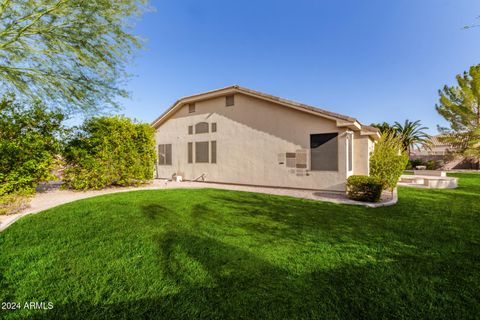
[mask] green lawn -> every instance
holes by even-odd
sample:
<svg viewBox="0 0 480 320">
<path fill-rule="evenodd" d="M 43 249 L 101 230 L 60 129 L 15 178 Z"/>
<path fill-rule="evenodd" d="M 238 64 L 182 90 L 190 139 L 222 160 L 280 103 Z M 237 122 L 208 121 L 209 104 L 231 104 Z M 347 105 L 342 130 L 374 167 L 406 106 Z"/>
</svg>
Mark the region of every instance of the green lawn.
<svg viewBox="0 0 480 320">
<path fill-rule="evenodd" d="M 397 206 L 377 209 L 340 205 L 276 196 L 217 190 L 159 190 L 114 194 L 80 201 L 58 207 L 37 215 L 25 217 L 0 234 L 0 301 L 41 301 L 54 303 L 54 309 L 47 311 L 0 311 L 0 317 L 11 319 L 26 317 L 53 319 L 64 318 L 85 319 L 198 318 L 211 319 L 242 318 L 246 319 L 343 318 L 462 319 L 479 317 L 480 310 L 480 174 L 457 174 L 461 179 L 457 190 L 428 190 L 401 188 Z"/>
</svg>

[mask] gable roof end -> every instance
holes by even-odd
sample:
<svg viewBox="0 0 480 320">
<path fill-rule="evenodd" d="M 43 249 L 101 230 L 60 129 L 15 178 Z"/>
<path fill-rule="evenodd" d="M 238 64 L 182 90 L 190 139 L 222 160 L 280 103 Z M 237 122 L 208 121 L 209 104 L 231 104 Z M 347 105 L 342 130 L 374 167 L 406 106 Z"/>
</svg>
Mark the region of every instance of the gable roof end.
<svg viewBox="0 0 480 320">
<path fill-rule="evenodd" d="M 158 128 L 160 124 L 167 120 L 174 113 L 185 104 L 200 101 L 231 94 L 239 93 L 278 104 L 312 114 L 336 121 L 338 127 L 347 127 L 355 131 L 361 131 L 361 135 L 368 135 L 376 141 L 380 135 L 378 129 L 369 126 L 363 125 L 354 118 L 322 109 L 275 96 L 235 85 L 227 87 L 181 98 L 174 103 L 174 104 L 155 120 L 151 124 L 154 128 Z"/>
</svg>

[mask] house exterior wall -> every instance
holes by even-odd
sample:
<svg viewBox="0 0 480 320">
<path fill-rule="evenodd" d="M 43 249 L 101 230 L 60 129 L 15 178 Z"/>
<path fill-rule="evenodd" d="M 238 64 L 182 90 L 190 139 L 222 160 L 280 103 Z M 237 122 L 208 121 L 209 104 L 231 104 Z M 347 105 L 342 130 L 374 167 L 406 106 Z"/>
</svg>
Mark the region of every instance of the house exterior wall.
<svg viewBox="0 0 480 320">
<path fill-rule="evenodd" d="M 362 136 L 359 132 L 355 132 L 354 137 L 354 171 L 355 175 L 369 175 L 369 164 L 370 154 L 373 150 L 374 144 L 370 137 L 364 135 Z"/>
<path fill-rule="evenodd" d="M 368 155 L 368 137 L 354 138 L 353 153 L 353 172 L 347 173 L 346 129 L 337 127 L 336 121 L 317 116 L 242 94 L 235 94 L 234 106 L 225 107 L 225 97 L 213 98 L 195 103 L 195 113 L 189 113 L 189 108 L 186 104 L 156 129 L 156 138 L 157 144 L 172 144 L 172 165 L 158 166 L 158 177 L 169 178 L 175 173 L 181 174 L 185 180 L 193 180 L 205 173 L 208 181 L 226 183 L 339 191 L 344 191 L 347 175 L 368 172 L 368 160 L 365 165 L 365 159 Z M 329 133 L 338 132 L 338 171 L 310 171 L 310 134 Z M 202 142 L 205 141 L 216 141 L 216 163 L 195 163 L 195 155 L 192 163 L 188 163 L 188 143 Z M 299 150 L 306 150 L 308 156 L 307 171 L 287 167 L 285 163 L 281 164 L 280 155 L 288 152 L 294 153 Z M 188 135 L 188 128 L 200 122 L 208 122 L 210 126 L 209 133 Z M 211 123 L 216 123 L 217 131 L 211 133 Z"/>
</svg>

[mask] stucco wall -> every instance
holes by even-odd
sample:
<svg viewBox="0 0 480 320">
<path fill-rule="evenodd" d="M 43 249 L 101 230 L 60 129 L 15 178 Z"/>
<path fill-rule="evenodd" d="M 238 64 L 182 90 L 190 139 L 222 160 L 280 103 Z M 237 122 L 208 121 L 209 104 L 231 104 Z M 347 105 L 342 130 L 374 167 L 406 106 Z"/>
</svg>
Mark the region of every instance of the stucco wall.
<svg viewBox="0 0 480 320">
<path fill-rule="evenodd" d="M 368 136 L 363 136 L 358 132 L 354 132 L 354 160 L 355 158 L 354 165 L 354 175 L 369 175 L 369 150 L 373 147 L 373 143 Z"/>
<path fill-rule="evenodd" d="M 225 107 L 225 97 L 220 97 L 196 103 L 196 111 L 188 114 L 188 106 L 183 106 L 156 130 L 157 145 L 172 143 L 172 166 L 159 166 L 159 177 L 170 178 L 174 172 L 182 172 L 185 180 L 193 180 L 205 172 L 208 181 L 258 185 L 343 191 L 345 187 L 346 171 L 346 160 L 345 129 L 337 127 L 335 121 L 316 116 L 241 94 L 235 94 L 235 106 Z M 284 165 L 279 164 L 278 156 L 280 153 L 295 152 L 299 149 L 310 149 L 310 134 L 338 132 L 338 171 L 309 171 L 307 176 L 299 176 Z M 187 144 L 192 141 L 217 141 L 217 164 L 187 163 Z M 211 133 L 188 135 L 188 127 L 202 121 L 210 123 L 217 122 L 217 132 Z M 361 159 L 364 143 L 363 139 L 354 139 L 354 174 L 365 171 L 364 164 L 357 164 L 357 157 Z"/>
</svg>

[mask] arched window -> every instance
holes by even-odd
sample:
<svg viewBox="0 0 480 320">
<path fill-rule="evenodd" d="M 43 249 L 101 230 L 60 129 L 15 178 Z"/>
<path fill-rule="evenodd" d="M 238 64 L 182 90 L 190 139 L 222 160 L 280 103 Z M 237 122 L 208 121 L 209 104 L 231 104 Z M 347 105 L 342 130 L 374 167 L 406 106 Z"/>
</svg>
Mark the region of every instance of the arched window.
<svg viewBox="0 0 480 320">
<path fill-rule="evenodd" d="M 206 122 L 200 122 L 195 125 L 195 134 L 206 133 L 210 132 L 209 131 L 209 124 Z"/>
</svg>

